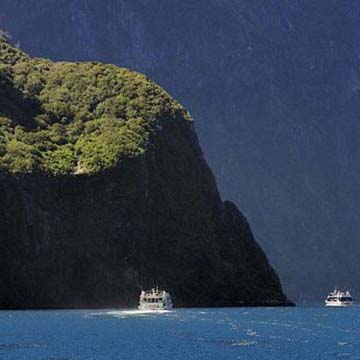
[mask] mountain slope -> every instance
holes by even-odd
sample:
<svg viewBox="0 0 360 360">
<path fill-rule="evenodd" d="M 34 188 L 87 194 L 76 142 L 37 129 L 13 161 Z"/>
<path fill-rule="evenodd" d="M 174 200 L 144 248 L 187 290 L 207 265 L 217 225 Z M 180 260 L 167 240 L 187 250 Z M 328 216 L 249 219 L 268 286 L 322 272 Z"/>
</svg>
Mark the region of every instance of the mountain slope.
<svg viewBox="0 0 360 360">
<path fill-rule="evenodd" d="M 14 35 L 14 39 L 33 55 L 70 60 L 101 60 L 131 67 L 147 74 L 167 89 L 196 116 L 200 139 L 224 196 L 235 199 L 251 220 L 256 236 L 268 252 L 271 262 L 276 266 L 290 296 L 321 299 L 333 285 L 352 287 L 354 294 L 360 291 L 358 280 L 360 273 L 358 262 L 360 251 L 358 238 L 360 157 L 358 142 L 360 127 L 357 117 L 360 109 L 359 94 L 359 5 L 357 1 L 340 2 L 335 0 L 310 2 L 306 0 L 237 1 L 233 0 L 189 1 L 106 0 L 101 2 L 85 0 L 37 1 L 3 0 L 0 12 L 0 24 Z"/>
<path fill-rule="evenodd" d="M 41 59 L 33 59 L 11 46 L 7 40 L 0 39 L 0 257 L 0 306 L 6 308 L 136 306 L 140 290 L 157 284 L 171 292 L 176 306 L 280 305 L 289 303 L 282 291 L 279 279 L 254 239 L 246 219 L 232 203 L 221 201 L 214 178 L 203 157 L 189 114 L 163 90 L 143 75 L 116 66 L 97 63 L 57 63 Z"/>
</svg>

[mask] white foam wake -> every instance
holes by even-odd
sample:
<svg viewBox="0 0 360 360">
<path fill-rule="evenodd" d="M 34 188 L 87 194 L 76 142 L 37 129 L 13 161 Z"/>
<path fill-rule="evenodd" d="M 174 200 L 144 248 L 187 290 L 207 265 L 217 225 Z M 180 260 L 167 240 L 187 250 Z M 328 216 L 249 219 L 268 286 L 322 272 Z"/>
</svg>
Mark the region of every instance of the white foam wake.
<svg viewBox="0 0 360 360">
<path fill-rule="evenodd" d="M 157 315 L 173 313 L 175 311 L 169 310 L 139 310 L 135 309 L 133 310 L 115 310 L 99 312 L 95 312 L 93 313 L 87 314 L 87 317 L 98 316 L 111 316 L 117 318 L 124 318 L 133 316 L 136 317 L 146 316 Z"/>
</svg>

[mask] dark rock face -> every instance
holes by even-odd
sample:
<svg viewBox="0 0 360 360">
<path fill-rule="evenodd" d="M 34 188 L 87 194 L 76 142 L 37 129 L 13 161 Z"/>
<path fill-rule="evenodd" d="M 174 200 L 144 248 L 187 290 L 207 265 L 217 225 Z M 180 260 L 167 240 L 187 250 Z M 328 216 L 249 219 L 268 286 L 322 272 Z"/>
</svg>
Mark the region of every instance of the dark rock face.
<svg viewBox="0 0 360 360">
<path fill-rule="evenodd" d="M 95 59 L 127 66 L 146 73 L 167 89 L 189 109 L 196 119 L 201 141 L 224 196 L 235 200 L 250 218 L 256 235 L 278 270 L 290 295 L 296 297 L 322 297 L 334 285 L 350 287 L 355 294 L 360 291 L 358 280 L 360 275 L 358 260 L 360 253 L 358 238 L 360 156 L 358 143 L 360 128 L 357 118 L 360 110 L 359 91 L 359 2 L 353 1 L 320 0 L 315 2 L 304 0 L 285 2 L 281 0 L 264 1 L 199 1 L 91 0 L 41 1 L 1 0 L 0 24 L 12 33 L 15 41 L 20 41 L 22 47 L 33 55 L 50 57 L 54 59 Z"/>
<path fill-rule="evenodd" d="M 120 306 L 133 306 L 137 304 L 140 289 L 158 285 L 171 292 L 176 306 L 284 305 L 289 303 L 283 293 L 277 276 L 268 263 L 264 254 L 254 240 L 246 220 L 233 204 L 221 202 L 212 173 L 205 162 L 191 123 L 180 118 L 172 121 L 163 121 L 162 128 L 154 138 L 144 154 L 121 162 L 116 168 L 94 175 L 52 177 L 43 175 L 16 175 L 0 174 L 0 273 L 0 306 L 14 308 Z"/>
</svg>

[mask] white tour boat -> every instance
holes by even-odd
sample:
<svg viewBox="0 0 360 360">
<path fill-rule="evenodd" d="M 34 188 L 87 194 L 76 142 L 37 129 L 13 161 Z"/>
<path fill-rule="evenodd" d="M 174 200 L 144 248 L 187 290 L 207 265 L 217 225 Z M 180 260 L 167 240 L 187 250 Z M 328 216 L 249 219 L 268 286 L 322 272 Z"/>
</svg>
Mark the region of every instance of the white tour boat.
<svg viewBox="0 0 360 360">
<path fill-rule="evenodd" d="M 349 291 L 342 291 L 335 289 L 334 291 L 330 292 L 325 301 L 325 305 L 328 306 L 336 306 L 340 307 L 341 306 L 350 306 L 353 304 L 352 297 Z"/>
<path fill-rule="evenodd" d="M 172 309 L 172 303 L 171 298 L 169 293 L 164 290 L 159 290 L 158 288 L 154 288 L 148 291 L 142 291 L 140 295 L 140 299 L 138 309 L 141 310 L 168 310 Z"/>
</svg>

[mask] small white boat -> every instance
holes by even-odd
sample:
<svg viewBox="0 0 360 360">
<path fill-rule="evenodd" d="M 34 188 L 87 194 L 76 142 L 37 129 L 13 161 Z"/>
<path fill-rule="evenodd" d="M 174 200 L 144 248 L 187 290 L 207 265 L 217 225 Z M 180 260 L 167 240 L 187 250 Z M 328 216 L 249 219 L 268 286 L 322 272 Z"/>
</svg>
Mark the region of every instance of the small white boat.
<svg viewBox="0 0 360 360">
<path fill-rule="evenodd" d="M 352 297 L 349 291 L 343 291 L 337 290 L 335 287 L 335 290 L 329 293 L 325 301 L 325 305 L 327 306 L 331 306 L 342 307 L 351 306 L 353 303 Z"/>
<path fill-rule="evenodd" d="M 158 288 L 154 288 L 148 291 L 142 291 L 140 295 L 140 299 L 138 309 L 141 310 L 168 310 L 172 309 L 172 303 L 170 294 L 164 290 L 159 290 Z"/>
</svg>

